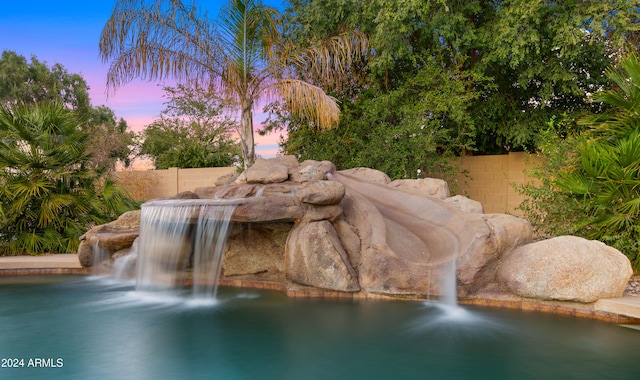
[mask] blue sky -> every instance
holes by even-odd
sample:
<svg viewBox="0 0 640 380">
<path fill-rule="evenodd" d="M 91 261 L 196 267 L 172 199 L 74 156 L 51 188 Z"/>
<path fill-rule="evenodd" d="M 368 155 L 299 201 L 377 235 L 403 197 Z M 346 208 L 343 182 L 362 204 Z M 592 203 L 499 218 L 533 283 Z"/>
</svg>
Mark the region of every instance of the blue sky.
<svg viewBox="0 0 640 380">
<path fill-rule="evenodd" d="M 105 105 L 113 109 L 117 117 L 123 117 L 132 129 L 138 131 L 148 124 L 159 114 L 163 107 L 162 92 L 158 82 L 134 81 L 120 88 L 108 97 L 105 91 L 106 75 L 109 66 L 103 63 L 99 55 L 98 44 L 100 33 L 115 4 L 113 0 L 36 0 L 23 2 L 13 1 L 4 1 L 0 13 L 0 51 L 12 50 L 30 60 L 32 55 L 51 66 L 56 63 L 62 64 L 68 72 L 81 74 L 90 86 L 90 94 L 93 106 Z M 262 138 L 256 135 L 257 143 L 257 153 L 266 157 L 274 154 L 277 148 L 277 136 L 269 136 Z M 195 2 L 212 15 L 217 15 L 220 8 L 227 1 L 219 0 L 201 0 Z M 263 0 L 266 5 L 281 6 L 283 2 L 279 0 Z M 253 120 L 261 120 L 262 115 L 256 114 Z"/>
</svg>

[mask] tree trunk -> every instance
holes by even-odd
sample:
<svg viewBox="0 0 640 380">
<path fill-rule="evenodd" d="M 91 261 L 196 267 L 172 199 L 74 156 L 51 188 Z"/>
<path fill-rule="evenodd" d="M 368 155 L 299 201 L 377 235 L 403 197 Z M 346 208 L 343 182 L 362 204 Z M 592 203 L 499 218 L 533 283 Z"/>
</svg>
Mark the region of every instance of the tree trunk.
<svg viewBox="0 0 640 380">
<path fill-rule="evenodd" d="M 253 105 L 253 99 L 244 99 L 242 103 L 241 118 L 241 126 L 240 135 L 244 166 L 245 169 L 252 165 L 255 159 L 255 154 L 252 111 Z"/>
</svg>

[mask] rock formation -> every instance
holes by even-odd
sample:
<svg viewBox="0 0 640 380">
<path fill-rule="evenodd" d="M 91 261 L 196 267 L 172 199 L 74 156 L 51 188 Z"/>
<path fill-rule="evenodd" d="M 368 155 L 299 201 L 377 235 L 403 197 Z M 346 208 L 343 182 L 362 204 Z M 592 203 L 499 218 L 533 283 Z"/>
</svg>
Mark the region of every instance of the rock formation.
<svg viewBox="0 0 640 380">
<path fill-rule="evenodd" d="M 336 291 L 411 296 L 442 295 L 441 280 L 450 274 L 451 262 L 455 262 L 458 294 L 469 295 L 486 286 L 498 282 L 508 291 L 524 297 L 547 299 L 568 299 L 591 303 L 595 298 L 619 296 L 625 288 L 618 285 L 630 276 L 623 260 L 613 254 L 610 246 L 594 252 L 572 243 L 564 245 L 565 258 L 553 258 L 553 252 L 545 249 L 543 243 L 533 243 L 533 230 L 527 221 L 510 215 L 483 214 L 481 204 L 461 196 L 450 197 L 448 186 L 444 181 L 433 179 L 401 180 L 391 182 L 387 174 L 364 167 L 337 172 L 332 162 L 305 161 L 300 164 L 292 155 L 266 160 L 260 159 L 241 174 L 218 179 L 215 185 L 180 194 L 176 198 L 225 200 L 236 203 L 222 269 L 223 276 L 266 274 L 297 284 Z M 94 246 L 107 250 L 111 256 L 130 247 L 138 235 L 141 212 L 135 211 L 122 215 L 117 221 L 93 228 L 84 235 L 79 250 L 79 258 L 83 266 L 93 266 Z M 601 277 L 612 277 L 614 272 L 618 274 L 615 281 L 591 281 L 585 295 L 559 287 L 567 272 L 562 265 L 566 262 L 589 279 L 591 268 L 604 267 Z M 583 278 L 561 286 L 575 289 Z M 546 282 L 544 276 L 556 276 L 555 280 Z"/>
</svg>

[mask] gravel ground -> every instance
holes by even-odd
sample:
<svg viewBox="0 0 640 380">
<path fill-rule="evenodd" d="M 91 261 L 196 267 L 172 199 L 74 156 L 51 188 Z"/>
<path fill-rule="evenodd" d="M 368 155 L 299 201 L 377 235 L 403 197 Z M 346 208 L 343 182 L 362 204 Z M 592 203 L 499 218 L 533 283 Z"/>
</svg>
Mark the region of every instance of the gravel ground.
<svg viewBox="0 0 640 380">
<path fill-rule="evenodd" d="M 632 295 L 636 296 L 640 295 L 640 276 L 634 276 L 630 279 L 624 294 L 627 295 Z"/>
</svg>

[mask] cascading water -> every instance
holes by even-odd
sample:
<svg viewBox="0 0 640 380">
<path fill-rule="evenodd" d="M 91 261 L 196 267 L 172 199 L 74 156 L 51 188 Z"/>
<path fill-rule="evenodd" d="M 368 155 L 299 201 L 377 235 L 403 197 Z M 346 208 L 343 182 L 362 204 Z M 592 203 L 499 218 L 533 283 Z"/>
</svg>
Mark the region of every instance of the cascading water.
<svg viewBox="0 0 640 380">
<path fill-rule="evenodd" d="M 220 275 L 226 239 L 228 234 L 229 222 L 235 206 L 233 205 L 204 205 L 200 207 L 200 211 L 195 233 L 195 243 L 193 261 L 193 284 L 194 296 L 198 298 L 216 298 L 218 280 Z"/>
<path fill-rule="evenodd" d="M 230 219 L 236 205 L 215 201 L 191 200 L 165 200 L 145 203 L 142 207 L 137 252 L 136 290 L 141 291 L 171 290 L 181 285 L 184 281 L 185 272 L 192 257 L 194 295 L 198 297 L 215 297 L 217 285 Z"/>
<path fill-rule="evenodd" d="M 110 255 L 109 254 L 109 250 L 102 248 L 97 242 L 94 243 L 92 248 L 94 253 L 93 259 L 94 265 L 92 271 L 94 275 L 104 275 L 104 268 L 101 264 L 110 259 Z"/>
<path fill-rule="evenodd" d="M 440 302 L 446 306 L 452 308 L 458 307 L 457 293 L 456 276 L 456 260 L 454 259 L 449 262 L 442 265 L 442 270 L 444 274 L 441 278 L 440 291 Z"/>
</svg>

